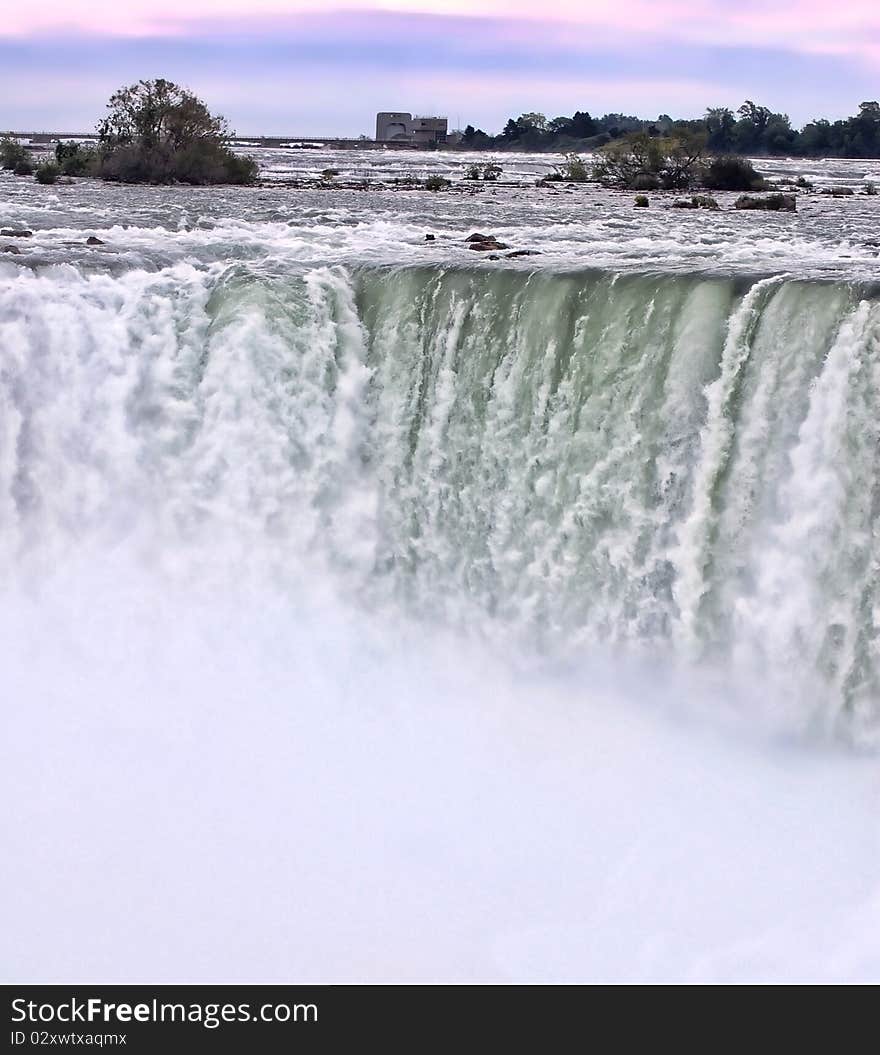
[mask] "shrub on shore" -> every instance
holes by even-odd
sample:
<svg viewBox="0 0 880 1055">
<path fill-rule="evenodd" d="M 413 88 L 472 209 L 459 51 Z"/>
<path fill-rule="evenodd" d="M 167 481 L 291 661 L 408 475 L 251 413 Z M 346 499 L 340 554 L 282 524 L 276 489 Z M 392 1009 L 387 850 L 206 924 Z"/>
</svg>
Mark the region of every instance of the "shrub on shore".
<svg viewBox="0 0 880 1055">
<path fill-rule="evenodd" d="M 36 181 L 41 184 L 46 185 L 51 185 L 56 183 L 61 172 L 60 168 L 55 162 L 47 161 L 37 167 L 35 174 Z"/>
<path fill-rule="evenodd" d="M 425 182 L 425 189 L 432 191 L 439 191 L 450 185 L 450 181 L 439 175 L 431 175 Z"/>
<path fill-rule="evenodd" d="M 18 176 L 28 176 L 34 174 L 34 166 L 30 157 L 24 157 L 14 165 L 14 174 Z"/>
</svg>

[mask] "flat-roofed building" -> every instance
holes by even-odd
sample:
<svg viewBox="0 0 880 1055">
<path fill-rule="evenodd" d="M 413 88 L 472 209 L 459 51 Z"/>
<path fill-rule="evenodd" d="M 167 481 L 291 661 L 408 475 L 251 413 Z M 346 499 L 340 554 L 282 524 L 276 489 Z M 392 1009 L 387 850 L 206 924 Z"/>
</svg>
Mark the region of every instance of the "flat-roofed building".
<svg viewBox="0 0 880 1055">
<path fill-rule="evenodd" d="M 415 142 L 421 144 L 433 144 L 438 145 L 446 142 L 448 129 L 448 119 L 444 117 L 427 116 L 423 117 L 417 116 L 413 118 L 411 135 Z"/>
<path fill-rule="evenodd" d="M 411 137 L 412 117 L 411 113 L 405 112 L 378 112 L 376 122 L 376 140 L 380 142 L 408 141 Z"/>
<path fill-rule="evenodd" d="M 407 112 L 378 112 L 376 123 L 376 142 L 410 142 L 415 145 L 428 146 L 444 144 L 447 139 L 448 119 L 444 117 L 428 116 L 415 116 Z"/>
</svg>

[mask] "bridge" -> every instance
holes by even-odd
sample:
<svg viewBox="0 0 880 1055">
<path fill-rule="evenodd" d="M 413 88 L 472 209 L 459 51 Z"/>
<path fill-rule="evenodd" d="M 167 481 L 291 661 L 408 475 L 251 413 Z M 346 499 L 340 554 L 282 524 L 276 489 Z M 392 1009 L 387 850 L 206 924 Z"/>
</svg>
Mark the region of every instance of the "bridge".
<svg viewBox="0 0 880 1055">
<path fill-rule="evenodd" d="M 303 149 L 326 147 L 343 150 L 348 149 L 372 149 L 413 150 L 436 149 L 432 144 L 421 144 L 409 141 L 379 141 L 371 139 L 357 139 L 332 136 L 275 136 L 236 136 L 231 139 L 232 144 L 241 148 L 252 146 L 260 148 Z M 49 145 L 61 140 L 98 141 L 97 132 L 28 132 L 11 130 L 6 132 L 0 132 L 0 136 L 5 135 L 24 140 L 36 145 Z"/>
</svg>

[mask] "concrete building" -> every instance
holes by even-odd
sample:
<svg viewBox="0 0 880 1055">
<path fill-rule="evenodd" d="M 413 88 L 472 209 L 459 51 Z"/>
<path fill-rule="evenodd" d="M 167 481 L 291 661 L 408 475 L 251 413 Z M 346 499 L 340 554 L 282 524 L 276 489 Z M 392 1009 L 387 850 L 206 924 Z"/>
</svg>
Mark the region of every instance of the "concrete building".
<svg viewBox="0 0 880 1055">
<path fill-rule="evenodd" d="M 436 117 L 414 117 L 411 126 L 411 136 L 418 145 L 438 145 L 446 142 L 448 126 L 448 118 Z"/>
<path fill-rule="evenodd" d="M 447 138 L 448 120 L 442 117 L 415 117 L 409 112 L 379 112 L 376 118 L 376 142 L 409 142 L 418 146 L 433 146 L 445 143 Z"/>
<path fill-rule="evenodd" d="M 379 112 L 376 118 L 376 140 L 385 142 L 392 141 L 407 141 L 410 137 L 410 130 L 412 123 L 412 117 L 411 113 L 395 112 Z"/>
</svg>

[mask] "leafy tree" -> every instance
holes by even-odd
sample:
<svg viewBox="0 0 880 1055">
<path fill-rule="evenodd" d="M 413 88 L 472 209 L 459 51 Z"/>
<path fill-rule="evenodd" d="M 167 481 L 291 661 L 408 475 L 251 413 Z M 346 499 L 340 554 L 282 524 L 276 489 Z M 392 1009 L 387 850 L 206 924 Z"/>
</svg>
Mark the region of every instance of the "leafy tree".
<svg viewBox="0 0 880 1055">
<path fill-rule="evenodd" d="M 547 125 L 547 131 L 554 135 L 573 135 L 573 129 L 574 123 L 572 118 L 568 117 L 560 116 L 549 121 Z"/>
<path fill-rule="evenodd" d="M 807 156 L 821 156 L 831 151 L 831 123 L 826 119 L 817 119 L 807 124 L 801 132 L 798 141 L 799 152 Z"/>
<path fill-rule="evenodd" d="M 764 179 L 754 168 L 748 159 L 730 155 L 714 156 L 700 178 L 707 189 L 737 191 L 754 191 L 763 189 L 765 185 Z"/>
<path fill-rule="evenodd" d="M 68 143 L 60 142 L 56 145 L 55 152 L 56 161 L 62 174 L 70 176 L 77 176 L 94 175 L 98 170 L 100 162 L 97 151 L 92 147 L 84 147 L 77 143 Z"/>
<path fill-rule="evenodd" d="M 755 128 L 759 134 L 766 128 L 772 113 L 767 107 L 758 105 L 750 100 L 746 100 L 740 107 L 737 112 L 742 120 L 747 122 Z"/>
<path fill-rule="evenodd" d="M 517 123 L 522 132 L 534 131 L 542 133 L 547 131 L 547 120 L 544 114 L 538 113 L 524 113 L 518 118 Z"/>
<path fill-rule="evenodd" d="M 51 185 L 56 183 L 60 173 L 60 167 L 54 162 L 48 161 L 37 167 L 35 174 L 36 181 L 41 184 L 46 185 Z"/>
<path fill-rule="evenodd" d="M 670 189 L 685 189 L 697 181 L 705 151 L 705 137 L 688 133 L 666 137 L 652 137 L 643 131 L 622 138 L 603 148 L 598 159 L 594 164 L 594 175 L 603 185 L 633 190 Z"/>
<path fill-rule="evenodd" d="M 790 153 L 798 134 L 792 128 L 787 114 L 772 114 L 763 132 L 761 143 L 763 153 L 776 154 L 786 154 Z"/>
<path fill-rule="evenodd" d="M 588 112 L 577 111 L 573 116 L 572 121 L 572 135 L 578 138 L 589 138 L 595 135 L 597 131 L 596 123 Z"/>
<path fill-rule="evenodd" d="M 560 166 L 556 166 L 556 170 L 563 179 L 570 182 L 586 182 L 589 177 L 589 172 L 586 165 L 581 157 L 575 153 L 568 153 L 564 164 Z"/>
<path fill-rule="evenodd" d="M 0 139 L 0 168 L 7 170 L 14 171 L 20 166 L 26 163 L 32 167 L 30 151 L 8 135 Z"/>
<path fill-rule="evenodd" d="M 488 135 L 481 129 L 476 128 L 472 125 L 468 125 L 465 129 L 462 138 L 462 144 L 468 148 L 477 149 L 486 149 L 492 146 L 494 142 L 493 138 Z"/>
<path fill-rule="evenodd" d="M 733 112 L 728 107 L 717 107 L 707 109 L 705 117 L 705 123 L 707 134 L 707 146 L 711 151 L 726 152 L 733 148 L 734 138 L 734 129 L 736 122 Z"/>
<path fill-rule="evenodd" d="M 876 101 L 868 101 L 860 103 L 858 115 L 851 119 L 852 124 L 856 126 L 857 135 L 861 137 L 864 153 L 860 156 L 877 156 L 880 152 L 880 104 Z"/>
<path fill-rule="evenodd" d="M 130 182 L 210 184 L 252 182 L 257 173 L 256 163 L 251 159 L 235 155 L 229 144 L 232 133 L 225 119 L 211 114 L 206 105 L 191 92 L 162 78 L 153 80 L 143 80 L 120 89 L 111 96 L 106 117 L 98 125 L 100 145 L 100 175 L 106 179 Z"/>
</svg>

